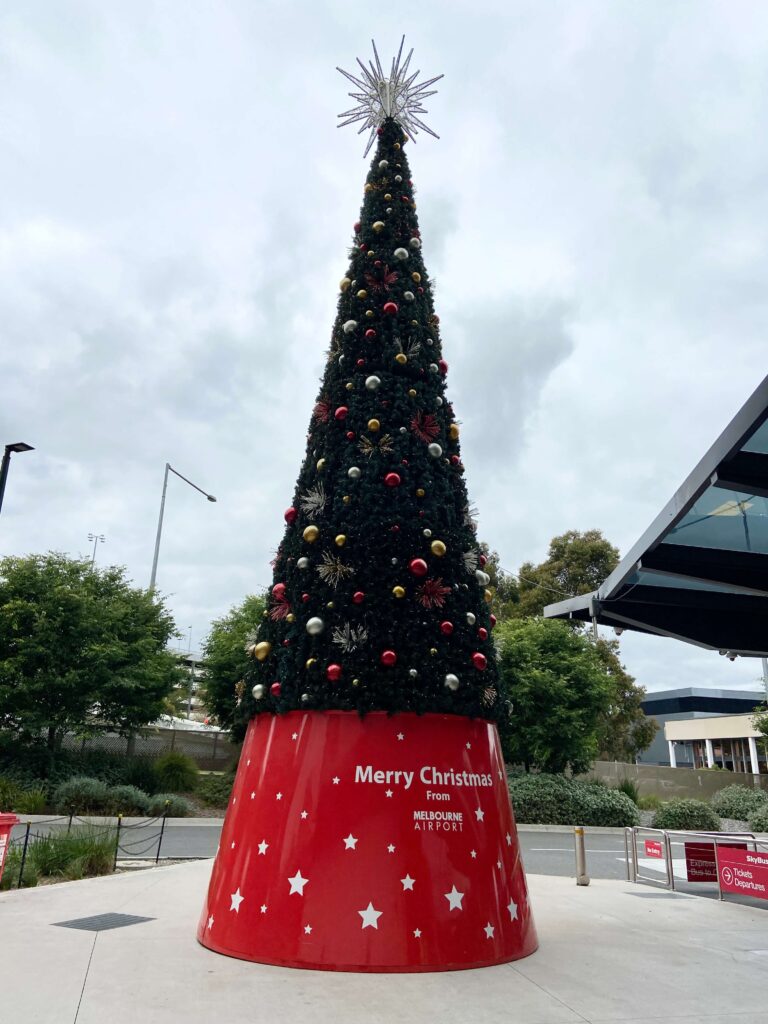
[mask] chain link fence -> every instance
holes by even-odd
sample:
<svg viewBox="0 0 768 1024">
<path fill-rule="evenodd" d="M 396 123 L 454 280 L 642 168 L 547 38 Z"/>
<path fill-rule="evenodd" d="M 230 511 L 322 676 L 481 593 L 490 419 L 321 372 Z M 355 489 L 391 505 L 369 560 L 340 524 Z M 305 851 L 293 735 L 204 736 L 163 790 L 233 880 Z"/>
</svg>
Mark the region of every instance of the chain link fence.
<svg viewBox="0 0 768 1024">
<path fill-rule="evenodd" d="M 231 743 L 229 733 L 212 730 L 178 729 L 158 727 L 150 727 L 127 738 L 114 733 L 106 732 L 83 738 L 66 734 L 61 745 L 63 749 L 81 753 L 88 751 L 99 750 L 112 754 L 151 758 L 155 758 L 171 751 L 182 753 L 192 758 L 201 770 L 223 770 L 237 757 L 236 749 Z"/>
</svg>

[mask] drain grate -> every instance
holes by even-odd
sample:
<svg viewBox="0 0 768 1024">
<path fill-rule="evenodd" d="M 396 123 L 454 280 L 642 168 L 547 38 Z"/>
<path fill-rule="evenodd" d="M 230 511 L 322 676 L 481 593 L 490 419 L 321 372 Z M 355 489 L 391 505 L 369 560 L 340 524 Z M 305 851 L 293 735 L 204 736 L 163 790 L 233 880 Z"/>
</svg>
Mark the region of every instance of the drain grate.
<svg viewBox="0 0 768 1024">
<path fill-rule="evenodd" d="M 154 918 L 116 913 L 105 913 L 97 915 L 61 922 L 52 923 L 56 926 L 96 932 L 120 928 L 153 920 Z"/>
</svg>

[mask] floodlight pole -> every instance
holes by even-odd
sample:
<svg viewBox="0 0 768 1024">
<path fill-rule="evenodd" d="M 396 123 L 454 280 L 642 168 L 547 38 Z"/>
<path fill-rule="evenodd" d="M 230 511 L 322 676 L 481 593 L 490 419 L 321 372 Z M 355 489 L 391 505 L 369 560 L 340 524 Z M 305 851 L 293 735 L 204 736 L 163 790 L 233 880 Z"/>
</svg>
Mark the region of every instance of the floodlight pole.
<svg viewBox="0 0 768 1024">
<path fill-rule="evenodd" d="M 177 476 L 206 497 L 209 502 L 216 502 L 217 500 L 214 496 L 206 492 L 176 470 L 167 462 L 165 466 L 164 478 L 158 523 L 149 591 L 153 593 L 155 589 L 158 562 L 163 523 L 165 502 L 168 482 L 168 475 L 171 471 Z"/>
<path fill-rule="evenodd" d="M 33 447 L 23 442 L 12 443 L 6 445 L 0 466 L 0 511 L 2 508 L 3 500 L 5 491 L 11 455 L 14 452 L 22 452 L 34 450 Z"/>
</svg>

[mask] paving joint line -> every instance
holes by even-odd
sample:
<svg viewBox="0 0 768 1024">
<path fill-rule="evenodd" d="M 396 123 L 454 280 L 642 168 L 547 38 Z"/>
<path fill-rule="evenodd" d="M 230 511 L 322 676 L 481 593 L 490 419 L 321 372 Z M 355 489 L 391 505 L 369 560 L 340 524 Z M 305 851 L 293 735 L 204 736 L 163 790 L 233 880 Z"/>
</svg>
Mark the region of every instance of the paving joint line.
<svg viewBox="0 0 768 1024">
<path fill-rule="evenodd" d="M 95 932 L 94 938 L 87 966 L 75 1015 L 73 1020 L 73 1024 L 77 1024 L 84 993 L 88 978 L 97 940 L 99 933 Z"/>
</svg>

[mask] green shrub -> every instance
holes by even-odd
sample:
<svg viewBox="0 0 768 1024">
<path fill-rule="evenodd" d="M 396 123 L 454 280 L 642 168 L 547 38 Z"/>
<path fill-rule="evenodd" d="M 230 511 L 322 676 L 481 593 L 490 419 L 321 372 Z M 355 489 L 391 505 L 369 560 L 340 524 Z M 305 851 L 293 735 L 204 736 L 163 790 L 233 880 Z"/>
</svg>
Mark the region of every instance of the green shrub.
<svg viewBox="0 0 768 1024">
<path fill-rule="evenodd" d="M 145 757 L 126 758 L 120 783 L 127 785 L 134 786 L 150 795 L 157 791 L 157 777 L 155 773 L 153 761 Z"/>
<path fill-rule="evenodd" d="M 710 805 L 717 814 L 723 817 L 745 821 L 755 812 L 768 803 L 768 794 L 763 790 L 741 785 L 730 785 L 721 790 L 712 797 Z"/>
<path fill-rule="evenodd" d="M 655 794 L 650 794 L 648 795 L 640 796 L 637 805 L 642 810 L 658 810 L 662 804 L 661 798 Z"/>
<path fill-rule="evenodd" d="M 188 792 L 195 789 L 198 778 L 198 770 L 194 761 L 184 754 L 171 751 L 157 759 L 153 766 L 158 789 L 173 792 Z"/>
<path fill-rule="evenodd" d="M 623 794 L 604 786 L 568 779 L 563 776 L 543 774 L 537 775 L 532 774 L 509 779 L 509 790 L 517 820 L 529 824 L 555 824 L 603 826 L 626 826 L 639 824 L 637 807 Z"/>
<path fill-rule="evenodd" d="M 108 807 L 108 788 L 105 782 L 98 779 L 85 776 L 75 776 L 60 784 L 55 789 L 52 802 L 56 811 L 61 814 L 78 813 L 104 813 Z"/>
<path fill-rule="evenodd" d="M 154 816 L 160 816 L 166 814 L 166 801 L 167 803 L 167 813 L 168 817 L 186 817 L 191 815 L 193 808 L 189 801 L 173 793 L 158 793 L 148 799 L 148 812 Z"/>
<path fill-rule="evenodd" d="M 636 806 L 639 806 L 639 790 L 636 782 L 628 778 L 624 778 L 619 783 L 616 789 L 627 796 Z"/>
<path fill-rule="evenodd" d="M 720 819 L 711 807 L 705 802 L 693 799 L 674 799 L 662 804 L 653 819 L 653 827 L 663 829 L 670 829 L 704 831 L 719 831 L 721 826 Z"/>
<path fill-rule="evenodd" d="M 48 803 L 46 791 L 42 788 L 25 788 L 21 790 L 13 808 L 17 812 L 22 814 L 33 815 L 43 814 L 46 810 Z"/>
<path fill-rule="evenodd" d="M 39 874 L 28 857 L 25 864 L 20 886 L 18 885 L 21 866 L 22 849 L 15 845 L 7 854 L 3 876 L 0 882 L 0 892 L 19 887 L 25 888 L 38 886 L 39 881 Z"/>
<path fill-rule="evenodd" d="M 13 780 L 7 777 L 0 777 L 0 811 L 7 812 L 18 809 L 16 808 L 21 792 L 19 785 Z"/>
<path fill-rule="evenodd" d="M 200 800 L 208 806 L 225 808 L 228 804 L 234 780 L 232 776 L 211 774 L 200 777 L 198 784 L 197 793 Z"/>
<path fill-rule="evenodd" d="M 33 868 L 40 876 L 76 879 L 109 873 L 113 870 L 116 836 L 115 830 L 85 826 L 81 828 L 73 828 L 70 832 L 60 831 L 41 838 L 30 844 L 27 857 Z"/>
<path fill-rule="evenodd" d="M 148 795 L 137 787 L 129 785 L 117 785 L 109 788 L 107 796 L 107 813 L 145 816 L 149 813 L 150 799 Z"/>
<path fill-rule="evenodd" d="M 768 833 L 768 801 L 762 801 L 749 817 L 749 827 L 751 831 L 761 833 Z"/>
</svg>

